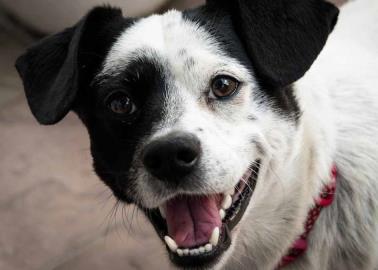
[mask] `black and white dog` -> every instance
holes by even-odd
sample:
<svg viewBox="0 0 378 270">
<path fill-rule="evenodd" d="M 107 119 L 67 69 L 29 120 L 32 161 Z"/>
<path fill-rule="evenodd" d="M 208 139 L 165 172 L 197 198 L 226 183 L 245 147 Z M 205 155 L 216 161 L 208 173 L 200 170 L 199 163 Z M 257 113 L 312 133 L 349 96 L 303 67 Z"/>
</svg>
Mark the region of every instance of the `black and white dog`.
<svg viewBox="0 0 378 270">
<path fill-rule="evenodd" d="M 338 8 L 322 0 L 208 0 L 205 6 L 183 12 L 173 11 L 144 18 L 125 18 L 119 9 L 104 7 L 95 8 L 76 25 L 37 43 L 18 59 L 16 66 L 23 80 L 26 94 L 32 112 L 41 124 L 56 124 L 72 109 L 88 129 L 95 171 L 121 201 L 135 204 L 144 211 L 167 247 L 169 256 L 174 265 L 185 268 L 266 269 L 378 269 L 378 100 L 378 0 L 359 0 L 344 6 L 338 20 Z"/>
</svg>

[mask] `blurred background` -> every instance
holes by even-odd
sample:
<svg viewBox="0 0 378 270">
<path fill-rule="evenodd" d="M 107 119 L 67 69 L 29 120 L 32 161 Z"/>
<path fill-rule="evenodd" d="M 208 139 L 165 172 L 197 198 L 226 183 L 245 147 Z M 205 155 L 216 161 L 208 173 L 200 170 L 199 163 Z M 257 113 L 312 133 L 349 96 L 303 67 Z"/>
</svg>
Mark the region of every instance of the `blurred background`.
<svg viewBox="0 0 378 270">
<path fill-rule="evenodd" d="M 136 209 L 117 204 L 110 192 L 95 176 L 92 169 L 87 134 L 75 115 L 71 114 L 57 125 L 49 127 L 39 126 L 33 118 L 27 106 L 20 81 L 14 68 L 15 59 L 29 45 L 47 34 L 55 32 L 73 24 L 83 16 L 87 10 L 97 4 L 104 4 L 103 0 L 0 0 L 0 270 L 45 270 L 156 269 L 169 269 L 163 246 L 150 226 Z M 203 0 L 105 0 L 109 4 L 122 7 L 125 16 L 138 16 L 162 12 L 171 8 L 182 9 L 199 5 Z M 337 4 L 342 4 L 343 0 L 333 0 Z"/>
</svg>

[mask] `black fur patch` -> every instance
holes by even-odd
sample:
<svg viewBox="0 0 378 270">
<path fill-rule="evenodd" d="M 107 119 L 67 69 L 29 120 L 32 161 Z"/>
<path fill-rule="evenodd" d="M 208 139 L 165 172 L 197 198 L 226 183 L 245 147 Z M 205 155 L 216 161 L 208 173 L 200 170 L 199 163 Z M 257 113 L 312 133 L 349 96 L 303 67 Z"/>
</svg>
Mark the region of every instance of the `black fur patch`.
<svg viewBox="0 0 378 270">
<path fill-rule="evenodd" d="M 120 199 L 129 202 L 135 202 L 134 197 L 133 182 L 136 177 L 129 172 L 137 146 L 141 140 L 151 133 L 152 128 L 161 121 L 164 111 L 164 93 L 167 88 L 165 75 L 161 63 L 149 58 L 141 57 L 136 58 L 126 66 L 116 75 L 105 75 L 95 80 L 91 85 L 90 92 L 90 96 L 93 101 L 90 106 L 82 113 L 91 138 L 91 148 L 94 159 L 94 167 L 97 173 L 101 178 L 113 191 L 116 196 Z M 129 121 L 118 118 L 111 114 L 106 106 L 106 98 L 113 93 L 113 92 L 121 91 L 125 93 L 130 97 L 137 107 L 136 117 Z M 139 50 L 138 55 L 142 55 Z"/>
<path fill-rule="evenodd" d="M 261 89 L 270 102 L 274 104 L 287 117 L 298 121 L 300 110 L 291 85 L 302 76 L 310 67 L 322 49 L 337 20 L 338 10 L 335 6 L 322 0 L 254 0 L 253 2 L 246 0 L 229 1 L 225 0 L 209 0 L 207 5 L 185 13 L 186 18 L 201 24 L 212 36 L 216 38 L 230 56 L 238 60 L 255 74 Z"/>
</svg>

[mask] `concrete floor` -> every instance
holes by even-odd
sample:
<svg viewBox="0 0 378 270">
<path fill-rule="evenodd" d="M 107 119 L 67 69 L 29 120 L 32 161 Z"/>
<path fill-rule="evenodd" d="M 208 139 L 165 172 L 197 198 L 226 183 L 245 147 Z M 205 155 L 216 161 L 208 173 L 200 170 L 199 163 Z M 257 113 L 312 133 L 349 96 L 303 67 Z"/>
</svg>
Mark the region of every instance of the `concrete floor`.
<svg viewBox="0 0 378 270">
<path fill-rule="evenodd" d="M 59 124 L 51 127 L 39 126 L 31 115 L 27 106 L 20 81 L 13 67 L 14 59 L 25 49 L 25 38 L 20 41 L 0 28 L 0 212 L 0 270 L 48 270 L 155 269 L 169 269 L 163 246 L 150 226 L 141 215 L 131 207 L 119 207 L 118 212 L 114 210 L 115 201 L 108 190 L 97 178 L 92 171 L 87 134 L 76 117 L 71 114 Z"/>
</svg>

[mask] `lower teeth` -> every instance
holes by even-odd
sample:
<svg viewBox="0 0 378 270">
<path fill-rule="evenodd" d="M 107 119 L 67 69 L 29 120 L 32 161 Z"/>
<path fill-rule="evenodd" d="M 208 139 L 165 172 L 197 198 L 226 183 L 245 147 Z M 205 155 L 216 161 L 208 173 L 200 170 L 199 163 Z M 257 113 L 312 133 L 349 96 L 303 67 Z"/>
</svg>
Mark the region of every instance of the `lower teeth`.
<svg viewBox="0 0 378 270">
<path fill-rule="evenodd" d="M 202 246 L 198 248 L 192 249 L 177 249 L 176 252 L 180 257 L 185 256 L 195 256 L 207 253 L 213 250 L 213 245 L 211 244 L 207 244 L 204 246 Z"/>
<path fill-rule="evenodd" d="M 215 227 L 210 237 L 209 241 L 206 245 L 191 249 L 180 249 L 176 243 L 171 237 L 167 236 L 164 237 L 166 244 L 171 251 L 172 252 L 177 253 L 180 257 L 183 256 L 195 256 L 207 253 L 212 251 L 213 247 L 217 245 L 219 240 L 220 233 L 220 229 L 219 227 Z"/>
</svg>

